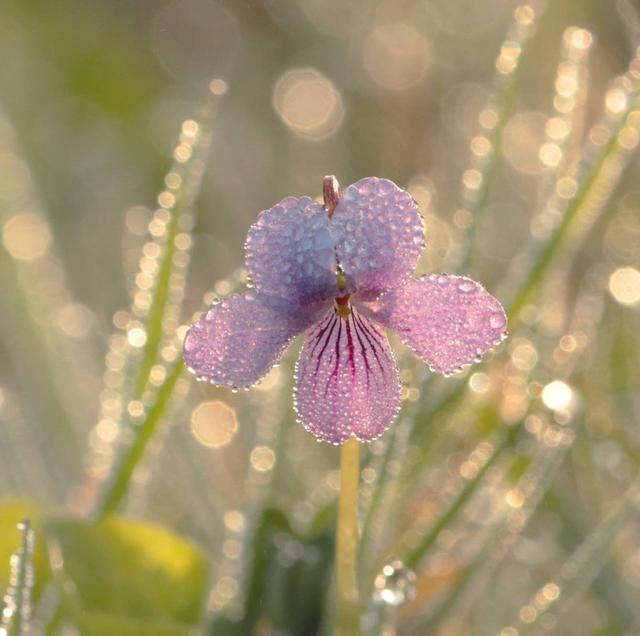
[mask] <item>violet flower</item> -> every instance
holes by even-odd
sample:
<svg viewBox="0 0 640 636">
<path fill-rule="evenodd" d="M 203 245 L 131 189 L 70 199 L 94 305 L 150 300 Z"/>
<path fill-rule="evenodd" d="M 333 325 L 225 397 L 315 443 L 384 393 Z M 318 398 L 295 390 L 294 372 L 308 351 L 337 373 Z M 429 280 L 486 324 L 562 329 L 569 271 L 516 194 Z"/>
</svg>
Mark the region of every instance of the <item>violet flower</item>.
<svg viewBox="0 0 640 636">
<path fill-rule="evenodd" d="M 256 291 L 231 296 L 211 306 L 189 330 L 184 341 L 184 357 L 189 370 L 202 379 L 221 386 L 248 387 L 259 381 L 278 361 L 293 338 L 306 330 L 306 339 L 297 363 L 295 404 L 302 425 L 319 439 L 340 445 L 353 436 L 366 443 L 379 437 L 392 423 L 400 407 L 400 386 L 397 367 L 384 328 L 389 328 L 437 373 L 450 374 L 473 362 L 505 337 L 507 320 L 502 305 L 479 284 L 466 277 L 445 274 L 411 277 L 423 247 L 423 221 L 416 204 L 408 193 L 389 180 L 372 177 L 362 179 L 339 194 L 336 178 L 327 176 L 324 183 L 325 207 L 308 197 L 287 197 L 271 209 L 261 212 L 246 241 L 246 266 Z"/>
</svg>

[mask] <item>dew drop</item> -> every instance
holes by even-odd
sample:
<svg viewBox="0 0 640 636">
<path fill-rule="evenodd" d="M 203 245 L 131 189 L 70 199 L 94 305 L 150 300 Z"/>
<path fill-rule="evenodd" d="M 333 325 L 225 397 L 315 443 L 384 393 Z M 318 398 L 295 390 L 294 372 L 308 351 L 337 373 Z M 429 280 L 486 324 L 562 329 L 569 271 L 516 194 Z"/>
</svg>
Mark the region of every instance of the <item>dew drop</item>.
<svg viewBox="0 0 640 636">
<path fill-rule="evenodd" d="M 497 312 L 490 315 L 489 320 L 490 327 L 496 329 L 504 327 L 506 323 L 506 319 L 503 313 Z"/>
<path fill-rule="evenodd" d="M 415 597 L 416 575 L 412 570 L 405 566 L 403 562 L 399 560 L 396 560 L 384 566 L 376 578 L 374 584 L 374 600 L 390 606 L 399 606 Z"/>
<path fill-rule="evenodd" d="M 438 285 L 442 286 L 440 287 L 445 287 L 449 285 L 449 278 L 445 275 L 444 274 L 438 276 L 437 281 Z"/>
<path fill-rule="evenodd" d="M 473 293 L 477 290 L 477 286 L 473 281 L 464 279 L 458 283 L 458 290 L 463 293 L 467 293 L 468 294 Z"/>
</svg>

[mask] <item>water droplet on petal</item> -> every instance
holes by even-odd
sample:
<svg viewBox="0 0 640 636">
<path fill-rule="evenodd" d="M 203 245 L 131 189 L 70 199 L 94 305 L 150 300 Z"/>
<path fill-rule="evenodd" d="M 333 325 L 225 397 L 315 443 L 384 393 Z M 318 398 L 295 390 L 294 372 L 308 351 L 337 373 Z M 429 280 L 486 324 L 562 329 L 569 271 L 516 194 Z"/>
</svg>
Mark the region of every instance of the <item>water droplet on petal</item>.
<svg viewBox="0 0 640 636">
<path fill-rule="evenodd" d="M 384 566 L 376 578 L 374 584 L 374 599 L 389 606 L 399 606 L 415 597 L 416 575 L 412 570 L 405 566 L 403 562 L 399 560 L 396 560 Z"/>
<path fill-rule="evenodd" d="M 449 285 L 449 278 L 445 275 L 444 274 L 438 276 L 437 281 L 438 285 L 442 286 L 440 287 L 445 287 Z"/>
<path fill-rule="evenodd" d="M 503 313 L 497 312 L 490 315 L 489 320 L 490 327 L 496 329 L 503 328 L 506 324 L 506 319 Z"/>
<path fill-rule="evenodd" d="M 473 293 L 477 290 L 477 286 L 472 280 L 463 279 L 458 284 L 458 290 L 463 293 Z"/>
</svg>

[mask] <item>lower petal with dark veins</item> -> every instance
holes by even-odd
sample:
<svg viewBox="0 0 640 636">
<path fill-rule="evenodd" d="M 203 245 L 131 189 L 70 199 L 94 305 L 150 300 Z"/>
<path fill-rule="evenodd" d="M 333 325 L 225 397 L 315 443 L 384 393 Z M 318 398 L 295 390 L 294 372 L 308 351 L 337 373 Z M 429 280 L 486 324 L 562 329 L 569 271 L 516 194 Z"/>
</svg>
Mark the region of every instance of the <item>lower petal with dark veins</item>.
<svg viewBox="0 0 640 636">
<path fill-rule="evenodd" d="M 400 401 L 400 388 L 397 367 L 386 336 L 380 327 L 354 310 L 346 317 L 341 317 L 332 308 L 308 333 L 297 364 L 296 407 L 303 426 L 319 439 L 335 444 L 341 444 L 351 436 L 367 442 L 378 438 L 390 425 L 398 412 Z"/>
</svg>

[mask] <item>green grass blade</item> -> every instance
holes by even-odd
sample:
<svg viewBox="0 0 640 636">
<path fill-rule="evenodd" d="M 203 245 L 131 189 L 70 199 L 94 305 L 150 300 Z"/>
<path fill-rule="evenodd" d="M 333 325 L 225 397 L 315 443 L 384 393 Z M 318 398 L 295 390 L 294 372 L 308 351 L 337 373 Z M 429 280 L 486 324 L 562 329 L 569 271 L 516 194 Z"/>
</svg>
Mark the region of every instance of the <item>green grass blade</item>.
<svg viewBox="0 0 640 636">
<path fill-rule="evenodd" d="M 538 25 L 548 6 L 546 1 L 517 6 L 514 11 L 512 20 L 496 61 L 496 71 L 493 81 L 493 89 L 479 117 L 480 130 L 471 143 L 471 166 L 464 172 L 462 186 L 462 207 L 456 211 L 457 223 L 466 229 L 461 237 L 461 244 L 458 258 L 452 263 L 454 270 L 463 272 L 467 269 L 473 257 L 474 240 L 480 219 L 487 206 L 492 187 L 501 164 L 503 155 L 500 150 L 504 129 L 516 107 L 522 79 L 522 61 L 528 45 L 538 30 Z"/>
<path fill-rule="evenodd" d="M 132 476 L 158 426 L 171 398 L 176 384 L 184 370 L 184 362 L 180 356 L 173 366 L 164 383 L 157 393 L 155 402 L 145 415 L 142 421 L 135 429 L 135 435 L 133 441 L 119 457 L 110 476 L 106 480 L 102 495 L 98 502 L 94 513 L 95 517 L 100 518 L 117 509 L 127 493 Z"/>
<path fill-rule="evenodd" d="M 450 525 L 473 495 L 484 478 L 488 470 L 494 465 L 507 449 L 512 448 L 524 429 L 521 423 L 511 427 L 503 438 L 494 449 L 492 453 L 481 466 L 475 476 L 464 485 L 443 512 L 435 521 L 419 543 L 405 558 L 405 562 L 408 567 L 415 569 L 433 546 L 443 529 Z"/>
<path fill-rule="evenodd" d="M 200 188 L 210 146 L 214 119 L 219 98 L 224 92 L 224 83 L 213 81 L 198 121 L 188 120 L 183 123 L 179 142 L 174 152 L 175 163 L 165 178 L 166 189 L 158 198 L 160 205 L 148 227 L 152 240 L 144 246 L 139 275 L 146 276 L 150 291 L 139 289 L 134 293 L 131 310 L 123 320 L 113 320 L 126 334 L 116 334 L 112 337 L 106 363 L 107 369 L 112 369 L 114 360 L 118 363 L 118 383 L 107 386 L 109 411 L 101 413 L 101 421 L 112 426 L 118 432 L 107 452 L 111 465 L 108 473 L 101 483 L 97 500 L 93 505 L 93 515 L 100 517 L 118 507 L 127 492 L 132 475 L 159 423 L 182 371 L 181 346 L 176 334 L 179 325 L 184 283 L 184 272 L 188 264 L 191 239 L 188 233 L 193 223 L 191 209 Z M 160 381 L 152 381 L 152 390 L 147 390 L 152 370 L 158 368 Z M 122 442 L 122 432 L 130 432 L 130 441 Z M 128 382 L 136 385 L 131 391 L 125 388 Z M 138 361 L 139 365 L 132 377 L 128 377 Z M 117 401 L 119 416 L 112 415 Z M 106 458 L 96 457 L 96 465 Z M 159 356 L 164 341 L 168 344 Z M 141 357 L 136 356 L 142 343 Z M 143 342 L 136 341 L 134 337 L 142 337 Z"/>
<path fill-rule="evenodd" d="M 540 587 L 527 603 L 520 609 L 520 616 L 526 618 L 525 622 L 521 619 L 500 632 L 506 636 L 528 634 L 538 630 L 540 618 L 551 613 L 557 614 L 562 611 L 580 591 L 587 589 L 593 580 L 602 569 L 608 560 L 610 546 L 620 530 L 626 523 L 637 516 L 640 511 L 640 479 L 636 479 L 615 507 L 607 516 L 589 535 L 562 565 L 557 575 Z"/>
<path fill-rule="evenodd" d="M 550 487 L 553 477 L 573 442 L 572 432 L 564 431 L 565 435 L 563 443 L 556 447 L 543 451 L 521 478 L 515 488 L 523 494 L 524 503 L 521 508 L 507 512 L 501 523 L 496 527 L 487 529 L 484 541 L 476 552 L 477 556 L 470 564 L 466 575 L 459 580 L 444 603 L 446 611 L 441 608 L 423 625 L 420 632 L 426 635 L 436 633 L 441 624 L 452 621 L 457 625 L 462 625 L 475 600 L 480 596 L 533 516 L 542 498 Z"/>
<path fill-rule="evenodd" d="M 5 597 L 5 603 L 2 613 L 2 620 L 0 626 L 0 633 L 4 636 L 26 636 L 28 631 L 31 612 L 31 592 L 34 581 L 32 558 L 34 542 L 34 534 L 28 519 L 24 519 L 18 526 L 22 537 L 20 549 L 11 559 L 11 575 L 10 586 Z"/>
<path fill-rule="evenodd" d="M 174 153 L 175 161 L 165 181 L 167 189 L 157 197 L 161 206 L 155 213 L 157 228 L 152 234 L 162 249 L 152 290 L 152 299 L 145 325 L 146 338 L 136 382 L 134 395 L 136 399 L 141 397 L 147 385 L 150 372 L 157 358 L 160 345 L 166 330 L 173 337 L 172 328 L 166 329 L 167 317 L 172 318 L 177 328 L 183 286 L 171 285 L 177 269 L 185 270 L 189 260 L 183 258 L 179 266 L 176 261 L 177 246 L 176 238 L 186 225 L 190 225 L 190 211 L 200 190 L 212 137 L 212 125 L 220 93 L 212 91 L 197 121 L 188 120 L 183 123 L 179 143 Z M 172 287 L 178 288 L 177 298 L 172 298 Z"/>
<path fill-rule="evenodd" d="M 633 89 L 627 92 L 627 106 L 614 116 L 608 115 L 597 130 L 609 130 L 609 140 L 604 144 L 592 144 L 587 148 L 584 160 L 575 179 L 577 190 L 572 198 L 564 200 L 555 192 L 546 206 L 550 216 L 559 217 L 559 222 L 554 232 L 539 246 L 535 246 L 528 258 L 529 262 L 525 269 L 524 283 L 515 294 L 508 306 L 508 312 L 511 329 L 517 323 L 524 306 L 539 289 L 548 270 L 570 237 L 577 243 L 579 234 L 584 234 L 587 228 L 591 226 L 613 193 L 624 169 L 629 163 L 630 157 L 636 146 L 629 146 L 626 140 L 630 134 L 637 134 L 640 129 L 640 118 L 634 111 L 640 108 L 640 81 Z"/>
</svg>

